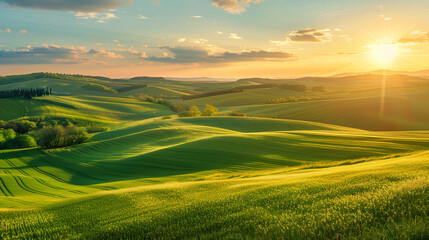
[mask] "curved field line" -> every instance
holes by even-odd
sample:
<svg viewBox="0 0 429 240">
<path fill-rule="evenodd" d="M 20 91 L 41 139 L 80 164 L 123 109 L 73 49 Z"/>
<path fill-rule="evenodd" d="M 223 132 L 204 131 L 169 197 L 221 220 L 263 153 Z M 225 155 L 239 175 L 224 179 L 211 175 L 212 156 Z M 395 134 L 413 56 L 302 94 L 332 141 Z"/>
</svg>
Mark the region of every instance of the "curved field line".
<svg viewBox="0 0 429 240">
<path fill-rule="evenodd" d="M 20 188 L 28 192 L 36 194 L 43 195 L 51 197 L 60 198 L 66 198 L 63 196 L 51 193 L 49 193 L 37 190 L 31 188 L 23 181 L 21 177 L 12 175 L 13 178 Z"/>
<path fill-rule="evenodd" d="M 33 179 L 43 185 L 56 190 L 62 190 L 73 193 L 78 194 L 85 194 L 87 193 L 77 190 L 68 190 L 68 189 L 53 185 L 53 184 L 48 183 L 42 179 L 35 177 L 23 170 L 18 168 L 12 161 L 5 159 L 4 159 L 6 162 L 7 163 L 16 170 L 25 175 Z M 18 157 L 15 159 L 19 160 Z"/>
<path fill-rule="evenodd" d="M 14 196 L 7 187 L 5 183 L 1 177 L 0 178 L 0 185 L 1 183 L 0 189 L 4 195 L 4 196 L 8 197 L 6 196 L 12 196 L 12 197 Z"/>
</svg>

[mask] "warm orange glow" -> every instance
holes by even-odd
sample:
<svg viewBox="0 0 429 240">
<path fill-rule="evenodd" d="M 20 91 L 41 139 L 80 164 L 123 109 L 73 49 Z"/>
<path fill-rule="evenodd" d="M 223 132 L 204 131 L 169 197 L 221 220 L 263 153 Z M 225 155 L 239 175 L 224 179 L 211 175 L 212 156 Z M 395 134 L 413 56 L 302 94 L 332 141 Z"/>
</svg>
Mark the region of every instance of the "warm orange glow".
<svg viewBox="0 0 429 240">
<path fill-rule="evenodd" d="M 385 66 L 391 65 L 393 62 L 397 57 L 399 53 L 398 47 L 396 45 L 388 44 L 377 44 L 379 45 L 374 45 L 371 53 L 372 55 L 373 60 L 378 64 Z"/>
</svg>

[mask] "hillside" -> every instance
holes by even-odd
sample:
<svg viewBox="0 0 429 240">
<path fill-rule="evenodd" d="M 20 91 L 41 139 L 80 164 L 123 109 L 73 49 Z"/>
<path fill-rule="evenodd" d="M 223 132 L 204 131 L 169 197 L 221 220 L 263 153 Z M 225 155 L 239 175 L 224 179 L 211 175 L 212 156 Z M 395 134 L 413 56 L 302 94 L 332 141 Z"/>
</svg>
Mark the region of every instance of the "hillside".
<svg viewBox="0 0 429 240">
<path fill-rule="evenodd" d="M 385 238 L 424 239 L 429 236 L 425 224 L 428 220 L 428 186 L 429 113 L 426 109 L 429 87 L 424 85 L 394 85 L 383 90 L 369 78 L 364 81 L 339 78 L 321 83 L 316 78 L 301 83 L 296 80 L 247 79 L 231 82 L 188 82 L 157 78 L 110 79 L 100 77 L 35 74 L 18 81 L 5 78 L 0 90 L 28 87 L 52 87 L 53 95 L 25 99 L 17 97 L 0 99 L 0 120 L 7 121 L 43 119 L 44 125 L 37 129 L 49 128 L 51 124 L 71 124 L 63 119 L 77 125 L 106 127 L 104 131 L 91 132 L 87 141 L 77 145 L 47 149 L 36 147 L 0 150 L 0 239 L 56 238 L 87 239 L 171 238 L 230 239 L 259 237 L 302 239 L 358 239 Z M 162 102 L 155 99 L 148 101 L 144 96 L 167 99 L 175 106 L 198 106 L 202 111 L 207 103 L 219 108 L 219 116 L 203 117 L 180 117 Z M 292 97 L 297 102 L 267 103 L 271 99 L 286 99 Z M 310 86 L 326 86 L 328 91 L 312 91 Z M 230 116 L 232 111 L 245 112 L 247 117 Z M 305 84 L 307 91 L 295 91 L 293 87 Z M 184 95 L 197 95 L 195 99 L 181 100 Z M 222 94 L 232 89 L 242 89 L 238 92 Z M 219 95 L 204 97 L 220 91 Z M 27 135 L 39 136 L 30 131 Z"/>
<path fill-rule="evenodd" d="M 66 236 L 83 239 L 154 238 L 196 238 L 209 239 L 213 238 L 262 237 L 278 238 L 280 236 L 291 238 L 335 238 L 360 239 L 381 238 L 426 239 L 429 233 L 424 228 L 429 212 L 429 200 L 426 193 L 429 187 L 427 176 L 429 169 L 427 161 L 429 155 L 426 151 L 418 153 L 344 166 L 310 169 L 251 178 L 223 180 L 209 180 L 194 182 L 173 183 L 113 191 L 88 196 L 47 206 L 41 209 L 1 212 L 0 226 L 2 239 L 8 239 L 18 236 L 24 238 L 51 238 L 57 236 Z"/>
</svg>

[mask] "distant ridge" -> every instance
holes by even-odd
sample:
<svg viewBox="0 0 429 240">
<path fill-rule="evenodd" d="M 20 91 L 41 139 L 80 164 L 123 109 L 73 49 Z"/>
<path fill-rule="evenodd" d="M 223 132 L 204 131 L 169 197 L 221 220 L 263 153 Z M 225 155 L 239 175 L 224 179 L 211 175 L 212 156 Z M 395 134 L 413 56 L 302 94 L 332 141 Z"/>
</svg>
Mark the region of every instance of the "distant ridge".
<svg viewBox="0 0 429 240">
<path fill-rule="evenodd" d="M 385 69 L 380 69 L 375 71 L 356 73 L 342 73 L 331 76 L 334 77 L 344 77 L 360 75 L 369 75 L 367 74 L 376 75 L 381 75 L 385 74 L 390 75 L 407 75 L 412 76 L 429 77 L 429 69 L 425 70 L 415 71 L 396 71 Z"/>
</svg>

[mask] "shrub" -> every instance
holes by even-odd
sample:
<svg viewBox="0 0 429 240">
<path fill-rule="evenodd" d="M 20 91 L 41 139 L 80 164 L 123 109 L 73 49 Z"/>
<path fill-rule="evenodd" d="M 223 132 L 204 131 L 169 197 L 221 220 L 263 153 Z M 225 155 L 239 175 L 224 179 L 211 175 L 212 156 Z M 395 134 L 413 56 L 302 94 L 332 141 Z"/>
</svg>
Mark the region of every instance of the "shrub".
<svg viewBox="0 0 429 240">
<path fill-rule="evenodd" d="M 18 121 L 14 121 L 0 124 L 0 128 L 11 129 L 20 134 L 25 134 L 29 132 L 31 130 L 37 128 L 37 124 L 34 122 L 26 120 L 20 120 Z"/>
<path fill-rule="evenodd" d="M 243 112 L 239 111 L 231 111 L 233 112 L 229 112 L 228 115 L 229 116 L 237 116 L 244 117 L 248 116 Z"/>
<path fill-rule="evenodd" d="M 13 139 L 13 140 L 8 143 L 8 148 L 14 149 L 25 148 L 30 148 L 37 147 L 37 144 L 35 139 L 31 136 L 25 134 L 23 135 L 19 135 Z"/>
<path fill-rule="evenodd" d="M 110 131 L 110 127 L 100 126 L 88 126 L 87 129 L 87 133 L 94 133 L 105 132 Z"/>
<path fill-rule="evenodd" d="M 162 119 L 167 120 L 168 119 L 172 119 L 172 116 L 168 115 L 167 116 L 163 116 Z"/>
<path fill-rule="evenodd" d="M 218 112 L 218 108 L 214 107 L 214 106 L 207 104 L 205 105 L 205 109 L 203 113 L 203 116 L 215 116 Z"/>
</svg>

